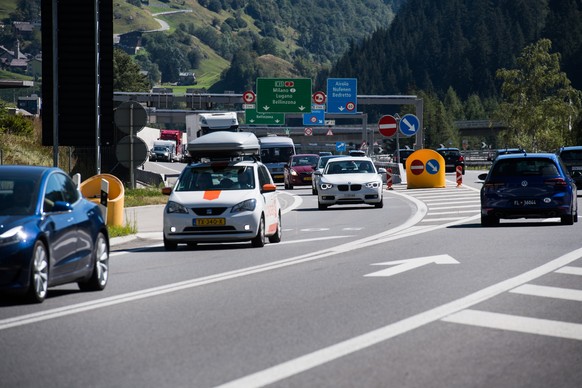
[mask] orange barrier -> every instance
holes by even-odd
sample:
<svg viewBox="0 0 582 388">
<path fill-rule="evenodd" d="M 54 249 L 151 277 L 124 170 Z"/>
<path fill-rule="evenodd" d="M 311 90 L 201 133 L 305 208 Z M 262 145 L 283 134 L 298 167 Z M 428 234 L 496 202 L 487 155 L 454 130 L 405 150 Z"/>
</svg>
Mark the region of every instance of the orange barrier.
<svg viewBox="0 0 582 388">
<path fill-rule="evenodd" d="M 460 187 L 462 184 L 462 170 L 463 170 L 462 166 L 456 166 L 456 177 L 457 187 Z"/>
<path fill-rule="evenodd" d="M 124 196 L 124 187 L 122 182 L 116 176 L 109 174 L 98 174 L 87 179 L 80 184 L 80 189 L 84 197 L 95 203 L 99 204 L 101 200 L 101 182 L 103 178 L 109 182 L 109 191 L 107 201 L 107 215 L 106 224 L 109 226 L 113 225 L 118 226 L 123 226 Z"/>
<path fill-rule="evenodd" d="M 392 168 L 388 168 L 387 171 L 387 180 L 386 178 L 387 188 L 389 190 L 393 190 L 392 186 L 393 182 L 393 173 Z"/>
</svg>

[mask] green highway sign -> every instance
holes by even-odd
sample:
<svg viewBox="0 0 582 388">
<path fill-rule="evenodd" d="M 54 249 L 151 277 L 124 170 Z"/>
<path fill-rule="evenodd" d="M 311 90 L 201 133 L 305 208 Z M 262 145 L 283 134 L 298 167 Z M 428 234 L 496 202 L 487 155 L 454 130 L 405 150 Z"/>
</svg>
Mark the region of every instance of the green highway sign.
<svg viewBox="0 0 582 388">
<path fill-rule="evenodd" d="M 245 121 L 247 125 L 285 125 L 285 113 L 261 113 L 254 109 L 245 109 Z"/>
<path fill-rule="evenodd" d="M 310 113 L 312 100 L 312 81 L 308 78 L 257 78 L 256 85 L 256 109 L 258 113 L 272 112 L 279 113 Z"/>
</svg>

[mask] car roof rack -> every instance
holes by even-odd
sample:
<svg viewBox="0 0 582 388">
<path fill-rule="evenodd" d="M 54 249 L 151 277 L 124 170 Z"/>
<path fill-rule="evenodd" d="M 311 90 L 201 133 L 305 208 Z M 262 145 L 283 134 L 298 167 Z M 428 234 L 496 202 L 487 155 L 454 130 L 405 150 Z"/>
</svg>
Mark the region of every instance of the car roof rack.
<svg viewBox="0 0 582 388">
<path fill-rule="evenodd" d="M 248 132 L 217 131 L 202 136 L 188 143 L 187 150 L 193 160 L 199 160 L 208 159 L 212 161 L 241 160 L 259 160 L 260 150 L 260 145 L 258 140 L 254 133 Z"/>
</svg>

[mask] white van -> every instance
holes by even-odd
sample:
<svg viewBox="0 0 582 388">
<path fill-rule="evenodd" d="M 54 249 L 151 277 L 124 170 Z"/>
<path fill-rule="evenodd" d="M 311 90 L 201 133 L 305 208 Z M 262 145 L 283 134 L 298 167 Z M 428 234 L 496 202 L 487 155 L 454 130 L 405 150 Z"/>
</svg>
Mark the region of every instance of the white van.
<svg viewBox="0 0 582 388">
<path fill-rule="evenodd" d="M 296 154 L 295 144 L 291 138 L 286 136 L 268 136 L 259 138 L 260 148 L 260 157 L 262 162 L 267 166 L 272 177 L 275 182 L 284 182 L 284 166 L 289 160 L 290 156 Z"/>
</svg>

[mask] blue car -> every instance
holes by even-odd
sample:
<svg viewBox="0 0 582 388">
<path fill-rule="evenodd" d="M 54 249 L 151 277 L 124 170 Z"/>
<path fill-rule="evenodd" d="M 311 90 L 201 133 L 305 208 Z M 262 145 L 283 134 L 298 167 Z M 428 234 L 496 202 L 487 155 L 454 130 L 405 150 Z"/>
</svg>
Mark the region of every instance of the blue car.
<svg viewBox="0 0 582 388">
<path fill-rule="evenodd" d="M 548 218 L 559 217 L 562 224 L 571 225 L 578 220 L 577 203 L 577 188 L 566 167 L 562 161 L 557 155 L 549 153 L 522 153 L 497 156 L 488 174 L 479 174 L 479 179 L 484 181 L 480 194 L 481 200 L 481 225 L 486 226 L 498 225 L 501 218 L 509 219 L 526 218 Z"/>
<path fill-rule="evenodd" d="M 5 295 L 22 294 L 27 301 L 37 303 L 43 302 L 47 294 L 48 287 L 67 283 L 77 283 L 80 289 L 86 291 L 103 290 L 107 284 L 109 272 L 109 239 L 105 221 L 99 206 L 84 198 L 74 181 L 62 170 L 54 167 L 24 166 L 0 166 L 0 292 Z"/>
</svg>

